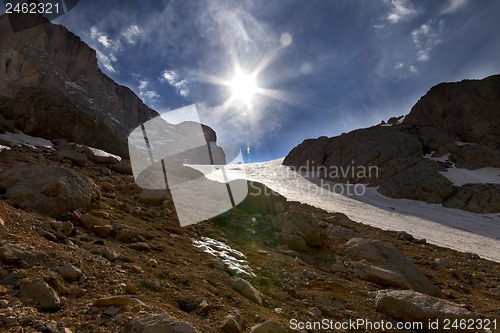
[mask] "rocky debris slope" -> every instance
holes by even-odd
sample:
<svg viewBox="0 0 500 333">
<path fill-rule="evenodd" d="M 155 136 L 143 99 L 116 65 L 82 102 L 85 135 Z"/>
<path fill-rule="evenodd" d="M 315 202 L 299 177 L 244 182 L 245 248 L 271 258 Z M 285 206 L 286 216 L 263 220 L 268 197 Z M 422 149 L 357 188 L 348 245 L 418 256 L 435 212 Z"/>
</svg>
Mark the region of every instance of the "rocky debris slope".
<svg viewBox="0 0 500 333">
<path fill-rule="evenodd" d="M 0 330 L 7 332 L 223 332 L 294 332 L 291 319 L 304 323 L 328 318 L 338 322 L 361 319 L 390 322 L 417 320 L 425 321 L 449 315 L 500 320 L 499 296 L 500 264 L 481 259 L 477 256 L 436 247 L 405 233 L 384 231 L 354 222 L 342 214 L 326 212 L 309 206 L 287 201 L 261 184 L 250 183 L 253 195 L 236 208 L 208 221 L 184 228 L 180 228 L 170 194 L 164 192 L 155 201 L 141 200 L 143 190 L 136 186 L 131 174 L 115 172 L 111 167 L 128 162 L 88 160 L 83 164 L 60 158 L 60 151 L 82 148 L 70 143 L 56 142 L 55 149 L 14 146 L 0 152 L 0 178 L 28 165 L 36 169 L 62 170 L 73 179 L 83 179 L 101 194 L 82 207 L 60 204 L 63 214 L 52 214 L 50 210 L 27 209 L 9 197 L 10 187 L 0 186 Z M 235 250 L 225 252 L 224 256 L 211 255 L 194 246 L 195 241 L 208 238 Z M 54 181 L 35 172 L 24 174 L 25 183 L 33 182 L 44 188 Z M 231 270 L 227 263 L 229 254 L 235 255 L 231 262 L 244 261 L 255 275 Z M 71 201 L 72 197 L 47 195 L 45 208 L 51 207 L 50 200 Z"/>
<path fill-rule="evenodd" d="M 379 186 L 379 192 L 389 197 L 418 200 L 479 213 L 500 213 L 500 193 L 498 185 L 500 178 L 493 184 L 479 180 L 464 186 L 455 184 L 446 177 L 444 173 L 448 169 L 461 168 L 472 170 L 487 168 L 500 168 L 500 75 L 495 75 L 481 80 L 466 80 L 455 83 L 443 83 L 434 87 L 418 101 L 407 116 L 392 119 L 377 126 L 357 130 L 330 138 L 324 137 L 306 140 L 293 149 L 282 163 L 303 171 L 315 171 L 318 177 L 336 182 L 367 183 L 373 186 Z"/>
</svg>

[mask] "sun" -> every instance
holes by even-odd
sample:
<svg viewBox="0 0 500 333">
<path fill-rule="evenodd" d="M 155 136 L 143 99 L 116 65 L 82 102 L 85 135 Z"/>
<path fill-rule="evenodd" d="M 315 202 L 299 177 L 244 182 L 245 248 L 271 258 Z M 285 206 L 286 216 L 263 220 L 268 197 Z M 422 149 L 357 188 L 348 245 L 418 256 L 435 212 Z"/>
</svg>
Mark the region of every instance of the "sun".
<svg viewBox="0 0 500 333">
<path fill-rule="evenodd" d="M 232 92 L 231 100 L 244 102 L 246 104 L 250 104 L 253 96 L 257 91 L 257 87 L 254 76 L 250 74 L 247 74 L 243 72 L 238 72 L 234 77 L 228 84 Z"/>
</svg>

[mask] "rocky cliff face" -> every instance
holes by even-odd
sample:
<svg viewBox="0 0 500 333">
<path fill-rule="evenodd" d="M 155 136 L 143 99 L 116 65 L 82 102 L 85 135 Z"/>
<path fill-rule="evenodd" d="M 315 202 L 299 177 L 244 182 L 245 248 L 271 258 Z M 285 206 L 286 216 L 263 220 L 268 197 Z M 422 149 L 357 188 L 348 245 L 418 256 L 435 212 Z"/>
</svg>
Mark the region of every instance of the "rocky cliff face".
<svg viewBox="0 0 500 333">
<path fill-rule="evenodd" d="M 50 139 L 62 137 L 74 142 L 91 145 L 123 156 L 127 154 L 127 134 L 141 122 L 157 116 L 156 112 L 148 107 L 128 88 L 117 84 L 98 69 L 96 53 L 78 37 L 63 27 L 49 22 L 32 28 L 13 33 L 11 26 L 19 20 L 34 19 L 24 15 L 10 16 L 4 15 L 0 17 L 0 92 L 3 108 L 2 113 L 15 121 L 20 130 L 28 134 L 38 135 Z"/>
<path fill-rule="evenodd" d="M 492 213 L 500 211 L 500 192 L 498 184 L 469 184 L 464 187 L 455 185 L 441 173 L 451 168 L 463 168 L 471 170 L 489 167 L 500 168 L 500 74 L 480 80 L 465 80 L 461 82 L 440 84 L 434 87 L 418 101 L 406 117 L 390 121 L 377 126 L 358 130 L 332 138 L 322 137 L 305 141 L 293 149 L 284 160 L 285 165 L 316 171 L 320 170 L 318 177 L 338 182 L 367 183 L 379 187 L 379 192 L 390 197 L 411 199 L 443 204 L 448 207 L 459 208 L 475 212 Z M 364 172 L 371 167 L 376 167 L 377 172 Z"/>
</svg>

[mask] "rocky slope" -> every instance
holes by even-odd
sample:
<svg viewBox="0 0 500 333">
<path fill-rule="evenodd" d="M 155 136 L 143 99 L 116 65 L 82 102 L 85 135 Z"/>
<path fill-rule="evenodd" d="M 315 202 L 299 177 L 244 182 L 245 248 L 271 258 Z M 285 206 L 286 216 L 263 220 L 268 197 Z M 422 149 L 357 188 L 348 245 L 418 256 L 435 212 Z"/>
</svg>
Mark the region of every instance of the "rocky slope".
<svg viewBox="0 0 500 333">
<path fill-rule="evenodd" d="M 42 20 L 42 18 L 31 15 L 0 15 L 0 97 L 0 113 L 15 121 L 16 125 L 24 132 L 49 139 L 64 138 L 74 142 L 91 145 L 122 156 L 127 156 L 127 136 L 131 130 L 143 122 L 158 115 L 148 107 L 128 88 L 117 84 L 98 69 L 96 52 L 76 36 L 62 26 L 47 22 L 29 29 L 13 32 L 12 25 L 25 24 L 27 20 Z"/>
<path fill-rule="evenodd" d="M 465 80 L 461 82 L 440 84 L 434 87 L 418 101 L 406 117 L 394 118 L 377 126 L 357 130 L 331 138 L 324 137 L 306 140 L 292 150 L 284 160 L 285 165 L 316 171 L 320 170 L 319 177 L 338 182 L 365 183 L 379 187 L 379 192 L 389 197 L 419 200 L 480 213 L 493 213 L 500 212 L 500 186 L 496 184 L 467 184 L 463 186 L 455 185 L 441 173 L 450 168 L 462 168 L 473 170 L 489 167 L 500 168 L 500 74 L 480 80 Z"/>
<path fill-rule="evenodd" d="M 75 154 L 86 147 L 58 140 L 55 148 L 35 148 L 23 145 L 0 148 L 0 331 L 9 332 L 270 332 L 375 331 L 361 325 L 358 329 L 297 329 L 298 324 L 326 319 L 341 323 L 361 319 L 372 322 L 383 321 L 394 326 L 386 332 L 403 332 L 395 329 L 397 322 L 427 322 L 431 319 L 488 319 L 500 321 L 500 264 L 481 259 L 477 256 L 434 246 L 403 232 L 389 232 L 357 223 L 342 214 L 330 213 L 286 200 L 262 185 L 251 183 L 251 195 L 238 207 L 216 218 L 185 228 L 179 226 L 172 200 L 167 191 L 146 191 L 135 185 L 128 163 L 94 150 L 86 160 Z"/>
</svg>

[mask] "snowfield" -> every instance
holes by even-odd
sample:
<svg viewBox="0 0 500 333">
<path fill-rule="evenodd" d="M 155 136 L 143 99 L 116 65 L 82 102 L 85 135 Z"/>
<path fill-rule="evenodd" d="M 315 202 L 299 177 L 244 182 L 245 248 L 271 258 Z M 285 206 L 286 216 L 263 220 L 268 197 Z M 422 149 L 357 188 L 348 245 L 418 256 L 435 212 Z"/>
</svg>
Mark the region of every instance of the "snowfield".
<svg viewBox="0 0 500 333">
<path fill-rule="evenodd" d="M 288 167 L 282 165 L 283 158 L 269 162 L 244 165 L 248 180 L 253 180 L 261 182 L 292 201 L 296 201 L 314 206 L 330 212 L 340 212 L 345 214 L 353 220 L 387 230 L 404 231 L 410 233 L 416 238 L 424 238 L 430 243 L 464 252 L 474 253 L 484 258 L 500 262 L 500 214 L 476 214 L 418 201 L 388 198 L 378 193 L 376 189 L 360 185 L 335 184 L 327 182 L 322 183 L 316 179 L 295 173 Z M 227 167 L 228 173 L 238 173 L 227 177 L 231 179 L 238 178 L 239 170 L 234 171 Z M 323 185 L 324 189 L 316 184 Z"/>
</svg>

